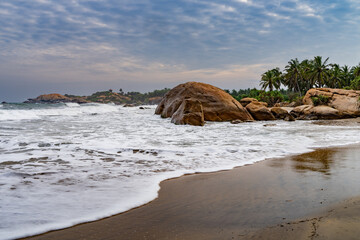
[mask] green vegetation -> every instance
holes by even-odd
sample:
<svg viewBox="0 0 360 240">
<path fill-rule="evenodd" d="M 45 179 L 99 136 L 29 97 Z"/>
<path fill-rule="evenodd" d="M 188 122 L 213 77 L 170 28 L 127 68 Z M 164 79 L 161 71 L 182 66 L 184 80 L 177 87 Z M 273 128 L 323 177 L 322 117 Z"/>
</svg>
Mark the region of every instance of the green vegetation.
<svg viewBox="0 0 360 240">
<path fill-rule="evenodd" d="M 249 88 L 247 89 L 241 89 L 237 91 L 235 90 L 230 91 L 226 89 L 224 90 L 227 92 L 231 95 L 237 100 L 239 101 L 243 98 L 250 97 L 250 98 L 254 98 L 260 101 L 266 102 L 271 106 L 272 106 L 277 103 L 282 102 L 301 102 L 302 98 L 298 93 L 288 90 L 283 90 L 285 89 L 271 91 L 259 90 L 255 88 L 251 89 Z"/>
<path fill-rule="evenodd" d="M 169 88 L 165 88 L 161 90 L 155 90 L 151 92 L 145 93 L 136 92 L 132 92 L 124 93 L 124 96 L 128 97 L 131 99 L 129 103 L 149 103 L 149 101 L 153 98 L 157 97 L 161 97 L 165 95 L 170 89 Z"/>
<path fill-rule="evenodd" d="M 347 89 L 360 89 L 360 64 L 354 67 L 344 66 L 339 66 L 338 64 L 328 63 L 329 58 L 323 59 L 320 55 L 311 60 L 306 59 L 300 62 L 297 58 L 291 59 L 285 67 L 284 71 L 282 72 L 277 68 L 269 70 L 262 74 L 260 85 L 263 90 L 268 89 L 271 91 L 280 89 L 281 85 L 293 92 L 297 92 L 301 96 L 305 94 L 310 89 L 316 87 L 342 88 Z"/>
<path fill-rule="evenodd" d="M 356 90 L 360 90 L 360 76 L 357 77 L 353 80 L 350 82 L 350 88 Z"/>
<path fill-rule="evenodd" d="M 328 96 L 320 95 L 317 97 L 311 97 L 312 100 L 315 106 L 323 105 L 327 105 L 328 101 L 329 103 L 329 98 Z"/>
</svg>

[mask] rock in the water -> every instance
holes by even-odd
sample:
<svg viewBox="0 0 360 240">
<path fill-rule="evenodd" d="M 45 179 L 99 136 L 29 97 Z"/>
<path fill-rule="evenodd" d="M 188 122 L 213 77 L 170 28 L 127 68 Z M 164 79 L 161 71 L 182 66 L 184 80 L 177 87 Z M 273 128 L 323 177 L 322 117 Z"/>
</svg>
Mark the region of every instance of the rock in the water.
<svg viewBox="0 0 360 240">
<path fill-rule="evenodd" d="M 274 120 L 276 119 L 269 109 L 261 102 L 253 101 L 246 106 L 246 108 L 251 114 L 255 120 Z"/>
<path fill-rule="evenodd" d="M 310 89 L 306 94 L 303 100 L 304 104 L 313 106 L 317 104 L 313 101 L 317 99 L 320 103 L 333 108 L 339 111 L 343 117 L 355 117 L 360 116 L 360 91 L 352 90 L 335 89 L 327 88 L 317 88 L 315 89 Z M 321 102 L 325 100 L 325 103 Z"/>
<path fill-rule="evenodd" d="M 123 107 L 135 107 L 137 105 L 133 104 L 124 104 Z"/>
<path fill-rule="evenodd" d="M 290 114 L 288 115 L 284 118 L 284 121 L 295 121 L 295 118 Z"/>
<path fill-rule="evenodd" d="M 172 116 L 171 122 L 176 124 L 180 124 L 182 125 L 187 124 L 197 126 L 202 126 L 205 124 L 204 117 L 203 108 L 201 103 L 199 100 L 193 99 L 189 98 L 191 99 L 185 99 L 177 110 Z"/>
<path fill-rule="evenodd" d="M 232 119 L 231 124 L 237 124 L 245 122 L 241 120 L 236 119 L 238 120 L 233 120 Z"/>
<path fill-rule="evenodd" d="M 295 121 L 294 117 L 290 115 L 290 114 L 286 109 L 279 107 L 273 107 L 270 109 L 272 114 L 273 114 L 276 119 L 282 119 L 286 121 Z"/>
<path fill-rule="evenodd" d="M 197 99 L 202 105 L 204 121 L 229 121 L 238 119 L 243 121 L 248 120 L 253 120 L 252 116 L 248 112 L 244 107 L 229 94 L 218 88 L 208 84 L 196 82 L 187 82 L 187 83 L 178 85 L 167 93 L 163 98 L 154 112 L 164 118 L 172 117 L 178 110 L 183 103 L 182 108 L 184 108 L 191 103 L 195 103 Z M 195 110 L 198 114 L 198 107 L 191 108 L 187 107 L 191 110 Z M 187 99 L 192 99 L 187 103 L 183 102 Z M 192 121 L 189 121 L 185 124 L 192 124 Z M 196 106 L 200 105 L 197 102 Z M 185 113 L 190 114 L 191 112 Z"/>
</svg>

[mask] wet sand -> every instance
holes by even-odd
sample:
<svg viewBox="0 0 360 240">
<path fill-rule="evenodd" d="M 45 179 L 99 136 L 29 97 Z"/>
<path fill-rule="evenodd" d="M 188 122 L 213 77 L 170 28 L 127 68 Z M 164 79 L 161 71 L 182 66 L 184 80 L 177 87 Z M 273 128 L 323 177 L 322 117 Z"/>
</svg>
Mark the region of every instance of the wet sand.
<svg viewBox="0 0 360 240">
<path fill-rule="evenodd" d="M 341 233 L 342 239 L 352 239 L 350 235 L 346 236 L 349 226 L 359 226 L 360 209 L 359 205 L 360 199 L 351 199 L 360 196 L 359 174 L 360 170 L 360 144 L 347 147 L 328 149 L 319 149 L 313 152 L 291 157 L 276 159 L 269 159 L 255 164 L 237 168 L 227 171 L 189 175 L 162 182 L 158 198 L 150 203 L 127 212 L 97 221 L 83 224 L 61 230 L 53 231 L 27 239 L 161 239 L 329 239 L 322 236 Z M 347 200 L 343 205 L 335 205 Z M 350 224 L 343 224 L 344 219 Z M 333 227 L 338 223 L 343 226 Z M 349 214 L 344 213 L 349 210 Z"/>
</svg>

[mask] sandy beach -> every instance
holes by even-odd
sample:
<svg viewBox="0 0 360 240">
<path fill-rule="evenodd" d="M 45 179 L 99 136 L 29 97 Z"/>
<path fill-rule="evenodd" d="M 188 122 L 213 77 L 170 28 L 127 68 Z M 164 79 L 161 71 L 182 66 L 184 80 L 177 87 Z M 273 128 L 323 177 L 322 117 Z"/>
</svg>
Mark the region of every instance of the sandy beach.
<svg viewBox="0 0 360 240">
<path fill-rule="evenodd" d="M 53 231 L 26 239 L 187 239 L 338 239 L 337 236 L 342 236 L 341 239 L 355 239 L 360 233 L 357 227 L 359 223 L 360 186 L 358 179 L 358 174 L 360 170 L 360 145 L 351 146 L 328 149 L 318 149 L 313 152 L 290 157 L 275 159 L 269 159 L 255 164 L 237 168 L 229 171 L 188 175 L 162 182 L 158 198 L 148 204 L 114 216 L 97 221 L 82 224 L 61 230 Z"/>
</svg>

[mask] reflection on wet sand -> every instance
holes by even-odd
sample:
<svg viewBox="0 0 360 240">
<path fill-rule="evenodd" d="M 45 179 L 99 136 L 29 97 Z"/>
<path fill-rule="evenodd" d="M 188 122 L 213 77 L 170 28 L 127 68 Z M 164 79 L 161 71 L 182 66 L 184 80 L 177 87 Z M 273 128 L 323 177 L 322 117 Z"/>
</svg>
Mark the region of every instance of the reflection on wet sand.
<svg viewBox="0 0 360 240">
<path fill-rule="evenodd" d="M 335 156 L 337 151 L 330 149 L 319 149 L 315 151 L 303 154 L 284 159 L 277 159 L 269 164 L 272 167 L 285 167 L 286 163 L 290 163 L 292 169 L 299 173 L 312 172 L 316 172 L 321 173 L 325 175 L 331 175 L 331 169 L 335 161 L 336 161 Z"/>
<path fill-rule="evenodd" d="M 334 162 L 334 158 L 333 156 L 335 155 L 336 151 L 328 149 L 320 149 L 320 150 L 313 152 L 308 153 L 297 156 L 292 157 L 290 161 L 293 161 L 293 168 L 297 171 L 302 172 L 311 171 L 323 173 L 326 175 L 330 175 L 331 173 L 331 166 L 332 166 Z"/>
</svg>

